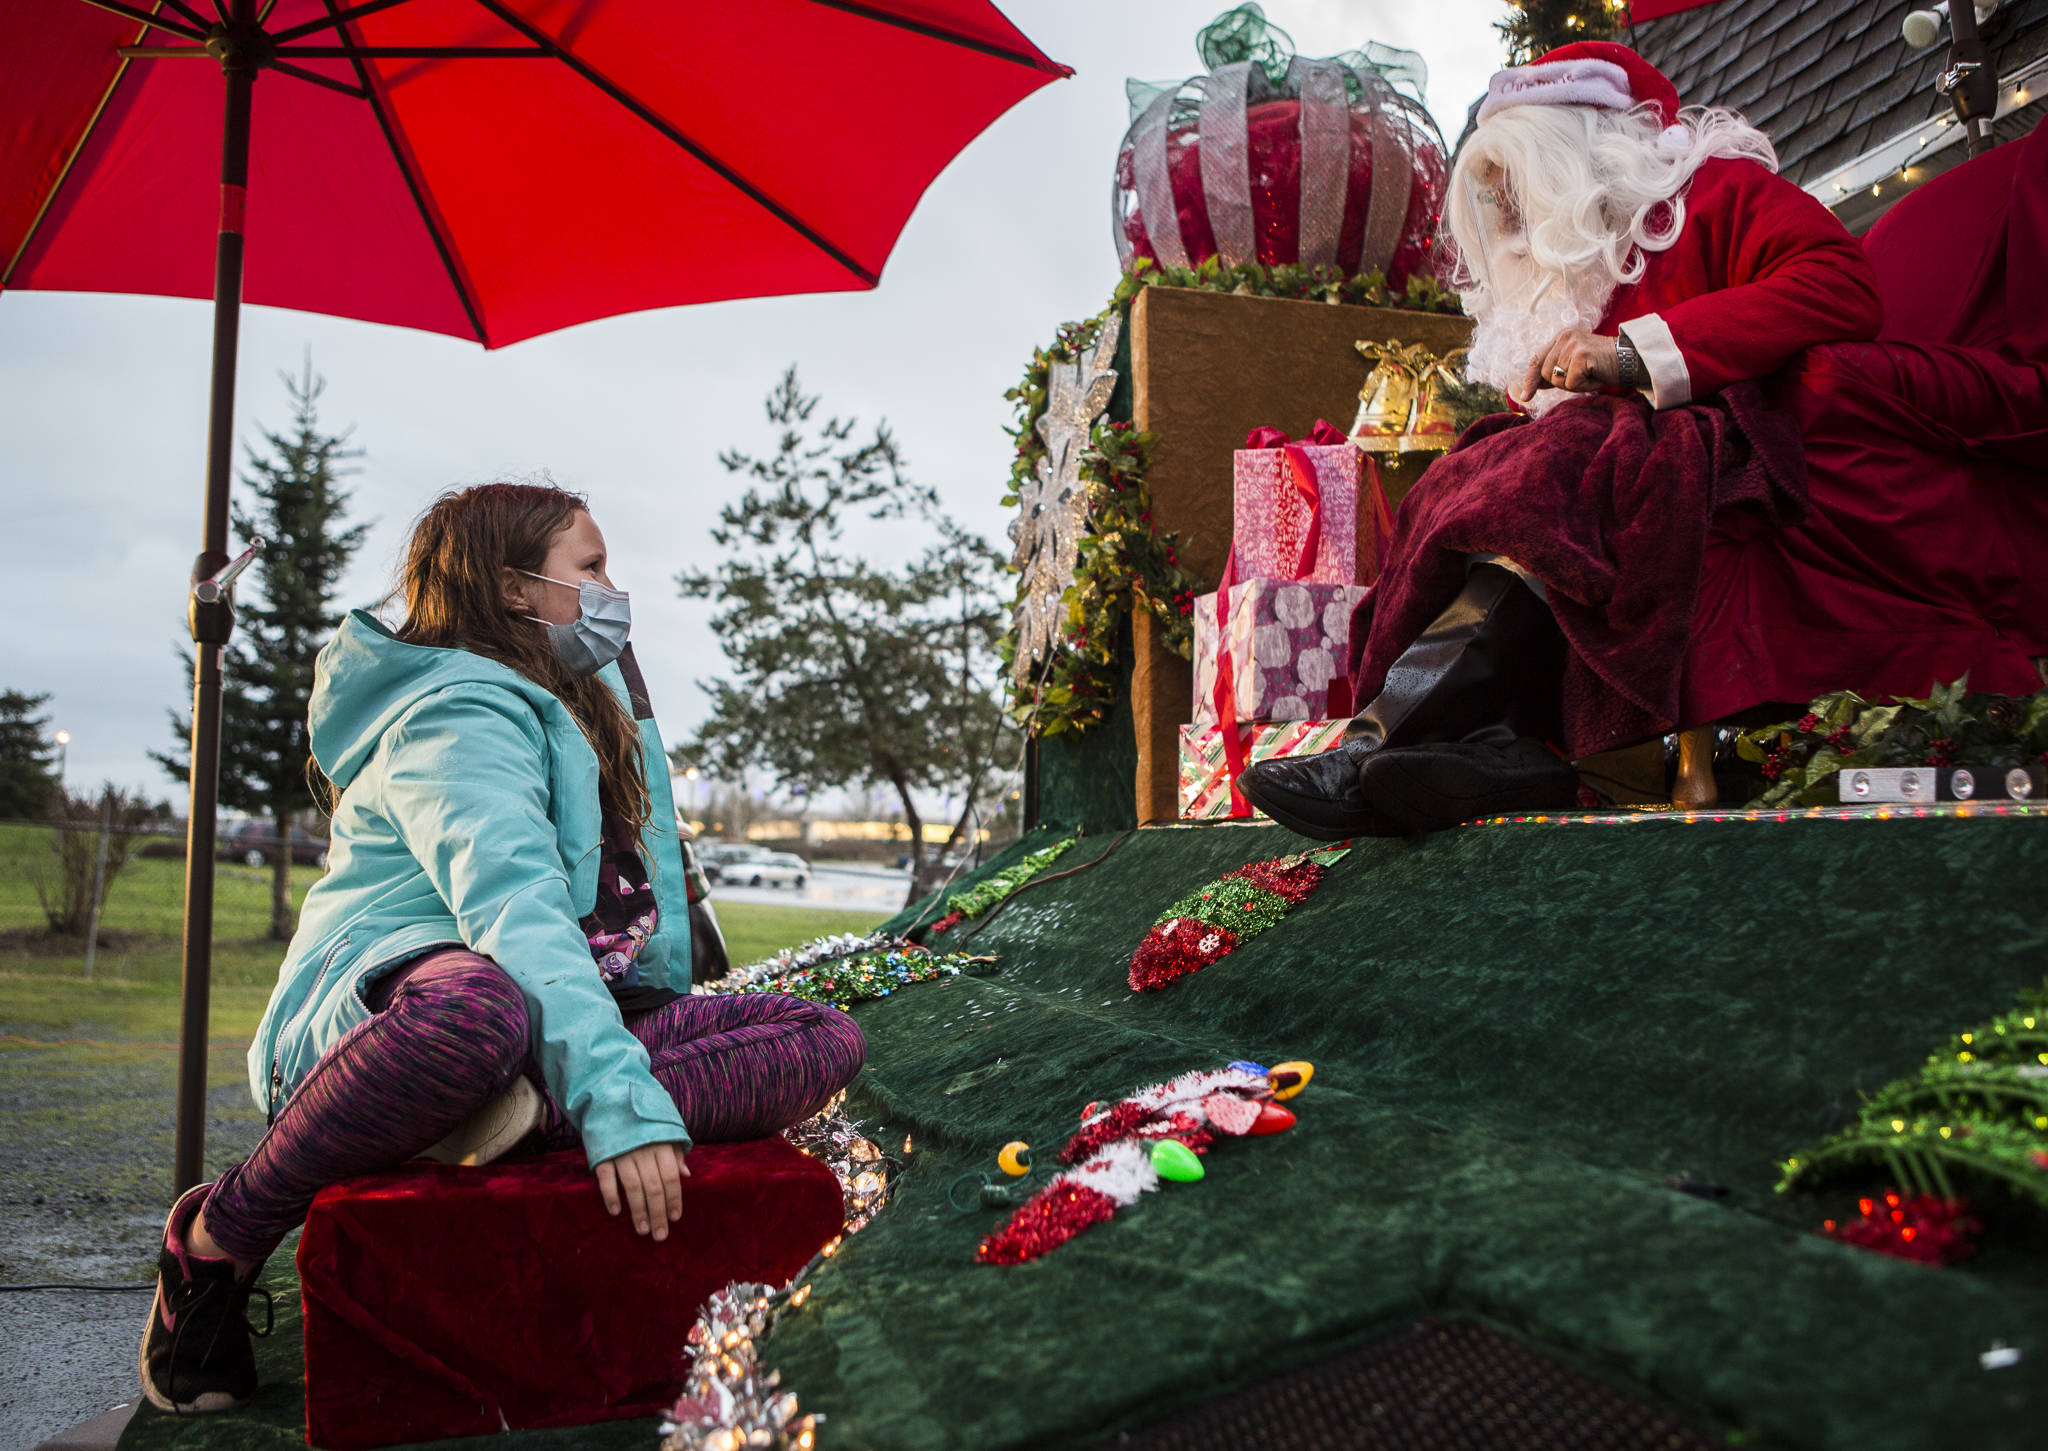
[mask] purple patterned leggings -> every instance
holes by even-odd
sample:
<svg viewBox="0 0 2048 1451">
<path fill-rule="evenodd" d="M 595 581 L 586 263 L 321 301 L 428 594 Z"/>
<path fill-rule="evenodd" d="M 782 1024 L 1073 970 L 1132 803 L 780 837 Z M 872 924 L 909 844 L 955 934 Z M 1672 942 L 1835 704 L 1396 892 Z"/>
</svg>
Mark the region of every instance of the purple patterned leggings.
<svg viewBox="0 0 2048 1451">
<path fill-rule="evenodd" d="M 465 950 L 438 950 L 378 979 L 368 996 L 375 1015 L 350 1031 L 316 1064 L 246 1161 L 225 1171 L 206 1198 L 205 1213 L 210 1235 L 239 1260 L 262 1260 L 301 1222 L 319 1189 L 343 1178 L 396 1166 L 436 1143 L 524 1072 L 539 1081 L 528 1054 L 529 1014 L 520 989 L 491 960 Z M 864 1059 L 864 1038 L 850 1017 L 836 1009 L 777 994 L 685 997 L 627 1020 L 627 1028 L 648 1048 L 653 1076 L 671 1093 L 695 1142 L 758 1138 L 810 1117 L 855 1076 Z M 577 1134 L 550 1102 L 545 1130 L 548 1148 L 575 1147 Z"/>
</svg>

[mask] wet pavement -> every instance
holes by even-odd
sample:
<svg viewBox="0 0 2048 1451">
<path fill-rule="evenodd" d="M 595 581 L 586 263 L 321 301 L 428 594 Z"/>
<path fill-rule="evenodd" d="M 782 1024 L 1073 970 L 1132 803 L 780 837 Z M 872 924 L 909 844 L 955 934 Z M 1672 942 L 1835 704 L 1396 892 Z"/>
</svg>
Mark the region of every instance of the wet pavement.
<svg viewBox="0 0 2048 1451">
<path fill-rule="evenodd" d="M 51 1282 L 134 1285 L 149 1281 L 171 1179 L 174 1053 L 167 1045 L 109 1042 L 46 1047 L 29 1042 L 34 1033 L 14 1036 L 0 1051 L 0 1284 Z M 26 1451 L 136 1395 L 136 1350 L 151 1301 L 149 1292 L 58 1291 L 0 1292 L 0 1451 Z M 206 1156 L 210 1173 L 245 1155 L 263 1131 L 242 1075 L 242 1044 L 217 1039 L 210 1049 Z"/>
<path fill-rule="evenodd" d="M 814 862 L 803 887 L 764 885 L 759 887 L 722 883 L 712 886 L 712 902 L 732 901 L 774 905 L 869 910 L 892 915 L 905 905 L 910 873 L 877 864 Z"/>
</svg>

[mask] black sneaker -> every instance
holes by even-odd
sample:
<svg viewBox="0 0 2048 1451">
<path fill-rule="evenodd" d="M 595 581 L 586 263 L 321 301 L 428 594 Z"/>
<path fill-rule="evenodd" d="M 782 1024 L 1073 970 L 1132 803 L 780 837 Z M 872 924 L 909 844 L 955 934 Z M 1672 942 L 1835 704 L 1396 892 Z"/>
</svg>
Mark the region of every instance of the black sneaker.
<svg viewBox="0 0 2048 1451">
<path fill-rule="evenodd" d="M 188 1252 L 184 1239 L 211 1186 L 201 1185 L 187 1191 L 174 1205 L 167 1220 L 153 1305 L 137 1357 L 142 1392 L 153 1406 L 171 1413 L 202 1413 L 229 1410 L 248 1404 L 256 1392 L 257 1378 L 251 1339 L 255 1332 L 246 1317 L 251 1292 L 262 1294 L 268 1307 L 268 1292 L 253 1289 L 256 1270 L 237 1278 L 233 1260 L 201 1258 Z"/>
</svg>

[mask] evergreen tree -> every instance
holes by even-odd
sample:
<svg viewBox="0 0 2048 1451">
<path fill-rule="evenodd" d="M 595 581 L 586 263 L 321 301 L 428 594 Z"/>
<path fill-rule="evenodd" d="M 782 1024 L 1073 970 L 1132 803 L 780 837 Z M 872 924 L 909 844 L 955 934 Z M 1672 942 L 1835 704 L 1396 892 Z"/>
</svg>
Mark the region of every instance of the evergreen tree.
<svg viewBox="0 0 2048 1451">
<path fill-rule="evenodd" d="M 8 690 L 0 693 L 0 818 L 41 818 L 58 783 L 54 762 L 56 749 L 47 732 L 48 717 L 36 714 L 51 696 Z"/>
<path fill-rule="evenodd" d="M 1609 0 L 1511 0 L 1509 16 L 1494 26 L 1507 44 L 1510 66 L 1522 66 L 1563 45 L 1582 41 L 1615 39 L 1620 7 Z"/>
<path fill-rule="evenodd" d="M 290 432 L 264 431 L 264 452 L 251 448 L 242 481 L 253 497 L 253 508 L 234 503 L 234 529 L 245 539 L 261 537 L 265 544 L 238 594 L 236 631 L 224 654 L 220 803 L 269 819 L 275 844 L 269 854 L 273 876 L 272 939 L 289 939 L 295 924 L 290 888 L 292 818 L 317 804 L 308 783 L 308 714 L 316 655 L 343 617 L 333 606 L 342 574 L 363 541 L 367 526 L 340 527 L 349 496 L 337 486 L 361 451 L 347 447 L 349 435 L 321 432 L 316 407 L 326 381 L 313 373 L 309 358 L 302 380 L 281 374 L 294 408 Z M 173 776 L 187 778 L 189 752 L 152 753 Z M 180 739 L 189 741 L 189 719 L 172 713 Z M 180 651 L 189 672 L 192 655 Z"/>
<path fill-rule="evenodd" d="M 803 394 L 792 367 L 767 400 L 767 417 L 782 431 L 776 454 L 758 458 L 735 450 L 720 456 L 724 467 L 753 481 L 741 501 L 722 510 L 713 538 L 729 555 L 715 571 L 684 571 L 676 577 L 683 596 L 718 601 L 714 625 L 736 677 L 707 684 L 714 711 L 685 754 L 723 780 L 742 781 L 749 767 L 771 771 L 782 788 L 813 795 L 837 787 L 884 787 L 897 796 L 910 835 L 913 898 L 927 875 L 918 791 L 949 791 L 964 802 L 948 844 L 965 832 L 979 797 L 995 780 L 997 755 L 1016 749 L 995 685 L 1001 670 L 995 648 L 1005 622 L 997 584 L 1004 556 L 942 514 L 934 491 L 907 479 L 895 440 L 883 422 L 864 443 L 854 441 L 854 419 L 812 420 L 820 398 Z M 925 551 L 900 571 L 881 568 L 839 546 L 845 524 L 859 513 L 929 531 Z"/>
</svg>

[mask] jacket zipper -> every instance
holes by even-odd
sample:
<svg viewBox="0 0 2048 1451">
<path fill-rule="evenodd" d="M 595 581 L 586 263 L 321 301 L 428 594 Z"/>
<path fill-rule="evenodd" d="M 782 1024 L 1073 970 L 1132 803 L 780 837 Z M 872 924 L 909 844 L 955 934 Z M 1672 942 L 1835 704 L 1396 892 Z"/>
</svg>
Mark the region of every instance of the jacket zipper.
<svg viewBox="0 0 2048 1451">
<path fill-rule="evenodd" d="M 278 1095 L 283 1086 L 281 1059 L 284 1042 L 301 1017 L 317 999 L 324 980 L 336 959 L 353 939 L 346 935 L 328 953 L 305 1000 L 283 1027 L 274 1041 L 274 1048 L 267 1123 L 273 1126 L 278 1108 Z"/>
</svg>

